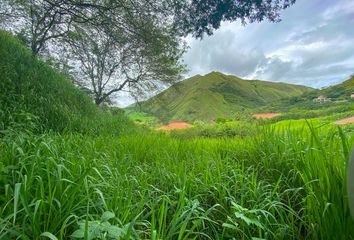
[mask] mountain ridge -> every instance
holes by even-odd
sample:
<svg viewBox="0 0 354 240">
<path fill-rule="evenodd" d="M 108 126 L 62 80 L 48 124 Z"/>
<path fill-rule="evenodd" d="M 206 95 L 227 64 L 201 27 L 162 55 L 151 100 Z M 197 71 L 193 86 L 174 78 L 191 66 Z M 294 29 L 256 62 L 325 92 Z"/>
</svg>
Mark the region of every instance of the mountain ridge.
<svg viewBox="0 0 354 240">
<path fill-rule="evenodd" d="M 279 82 L 274 82 L 258 80 L 246 80 L 238 77 L 217 72 L 212 72 L 203 76 L 199 75 L 194 76 L 179 82 L 162 92 L 140 104 L 141 110 L 149 114 L 156 116 L 164 122 L 176 120 L 190 121 L 199 120 L 214 120 L 219 117 L 232 117 L 238 112 L 266 105 L 274 101 L 284 98 L 303 95 L 301 94 L 314 89 L 309 87 L 298 85 Z"/>
</svg>

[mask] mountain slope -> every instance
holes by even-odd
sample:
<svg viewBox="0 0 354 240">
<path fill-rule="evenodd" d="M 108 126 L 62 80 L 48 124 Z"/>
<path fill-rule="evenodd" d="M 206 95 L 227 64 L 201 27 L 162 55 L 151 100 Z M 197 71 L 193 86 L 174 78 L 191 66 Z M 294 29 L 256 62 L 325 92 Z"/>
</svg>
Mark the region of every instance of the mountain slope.
<svg viewBox="0 0 354 240">
<path fill-rule="evenodd" d="M 274 101 L 284 98 L 298 96 L 306 92 L 311 90 L 311 88 L 301 86 L 282 83 L 278 83 L 256 80 L 244 80 L 234 76 L 227 75 L 217 72 L 212 72 L 204 76 L 198 75 L 178 83 L 147 101 L 141 104 L 143 111 L 158 117 L 163 121 L 182 120 L 187 121 L 202 120 L 206 121 L 215 119 L 219 117 L 233 117 L 235 113 L 244 109 L 248 109 L 266 105 Z"/>
</svg>

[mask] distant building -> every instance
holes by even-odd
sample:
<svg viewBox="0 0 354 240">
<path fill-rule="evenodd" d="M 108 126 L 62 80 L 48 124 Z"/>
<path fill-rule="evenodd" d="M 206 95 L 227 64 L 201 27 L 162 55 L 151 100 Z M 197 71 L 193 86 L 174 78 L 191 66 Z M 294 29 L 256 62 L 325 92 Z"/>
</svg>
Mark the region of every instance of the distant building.
<svg viewBox="0 0 354 240">
<path fill-rule="evenodd" d="M 328 98 L 325 96 L 322 95 L 318 97 L 313 100 L 315 102 L 324 102 L 331 101 L 330 98 Z"/>
<path fill-rule="evenodd" d="M 354 91 L 351 95 L 351 99 L 354 99 Z"/>
</svg>

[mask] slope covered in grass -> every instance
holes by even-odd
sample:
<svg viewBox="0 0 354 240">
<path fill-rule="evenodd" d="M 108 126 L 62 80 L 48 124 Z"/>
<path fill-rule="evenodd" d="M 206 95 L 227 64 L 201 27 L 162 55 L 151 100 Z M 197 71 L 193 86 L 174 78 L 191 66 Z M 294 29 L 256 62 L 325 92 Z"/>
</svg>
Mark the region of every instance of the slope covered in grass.
<svg viewBox="0 0 354 240">
<path fill-rule="evenodd" d="M 266 105 L 280 99 L 294 96 L 298 96 L 312 89 L 307 87 L 282 83 L 278 83 L 255 80 L 246 80 L 216 72 L 212 72 L 204 76 L 196 76 L 178 83 L 170 88 L 143 103 L 141 109 L 153 115 L 157 116 L 164 121 L 179 120 L 189 121 L 200 120 L 214 120 L 219 117 L 234 117 L 235 113 L 244 109 L 248 109 Z"/>
<path fill-rule="evenodd" d="M 39 131 L 49 130 L 49 129 L 61 132 L 65 131 L 88 132 L 96 134 L 106 128 L 108 132 L 113 130 L 118 133 L 120 129 L 128 129 L 123 125 L 130 125 L 129 121 L 120 112 L 111 113 L 98 108 L 86 94 L 73 85 L 71 81 L 64 75 L 56 71 L 46 63 L 33 57 L 30 51 L 20 44 L 21 43 L 9 34 L 3 31 L 0 31 L 0 123 L 0 130 L 21 125 L 26 128 L 31 127 Z"/>
</svg>

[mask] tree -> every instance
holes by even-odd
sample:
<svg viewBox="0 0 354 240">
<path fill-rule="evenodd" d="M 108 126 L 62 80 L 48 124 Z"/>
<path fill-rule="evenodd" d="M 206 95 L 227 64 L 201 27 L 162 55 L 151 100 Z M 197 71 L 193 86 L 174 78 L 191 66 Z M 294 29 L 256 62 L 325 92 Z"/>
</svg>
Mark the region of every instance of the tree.
<svg viewBox="0 0 354 240">
<path fill-rule="evenodd" d="M 5 0 L 8 9 L 10 10 L 8 16 L 9 20 L 8 24 L 10 24 L 9 29 L 18 34 L 21 39 L 31 48 L 33 54 L 36 55 L 44 48 L 46 43 L 50 40 L 64 35 L 69 30 L 71 19 L 65 12 L 51 4 L 44 2 L 46 1 L 28 0 Z"/>
<path fill-rule="evenodd" d="M 126 21 L 124 27 L 121 25 L 114 28 L 104 30 L 91 28 L 81 25 L 75 27 L 75 31 L 71 32 L 66 40 L 69 57 L 74 60 L 72 64 L 74 66 L 72 73 L 78 85 L 90 91 L 96 104 L 99 105 L 107 101 L 112 94 L 122 91 L 127 91 L 132 95 L 141 97 L 144 93 L 153 91 L 165 84 L 171 84 L 180 79 L 180 74 L 185 68 L 179 61 L 184 49 L 179 42 L 172 31 L 167 29 L 162 28 L 154 24 L 152 20 L 145 17 L 138 19 L 135 17 L 133 22 Z M 145 27 L 139 27 L 143 22 Z"/>
<path fill-rule="evenodd" d="M 214 30 L 218 29 L 222 21 L 233 21 L 240 20 L 244 25 L 248 22 L 263 21 L 265 18 L 272 22 L 280 21 L 280 11 L 287 8 L 296 2 L 296 0 L 190 0 L 192 1 L 178 2 L 175 3 L 176 21 L 175 26 L 182 35 L 191 34 L 198 38 L 202 37 L 204 33 L 211 35 Z"/>
<path fill-rule="evenodd" d="M 102 24 L 95 21 L 101 15 L 103 15 L 112 8 L 117 6 L 114 4 L 107 3 L 104 1 L 54 0 L 3 0 L 2 4 L 0 5 L 2 16 L 6 17 L 6 23 L 2 21 L 2 27 L 15 33 L 31 48 L 33 54 L 37 55 L 43 51 L 49 43 L 60 38 L 63 38 L 71 29 L 73 23 L 86 23 L 90 22 L 93 25 L 97 25 Z"/>
</svg>

